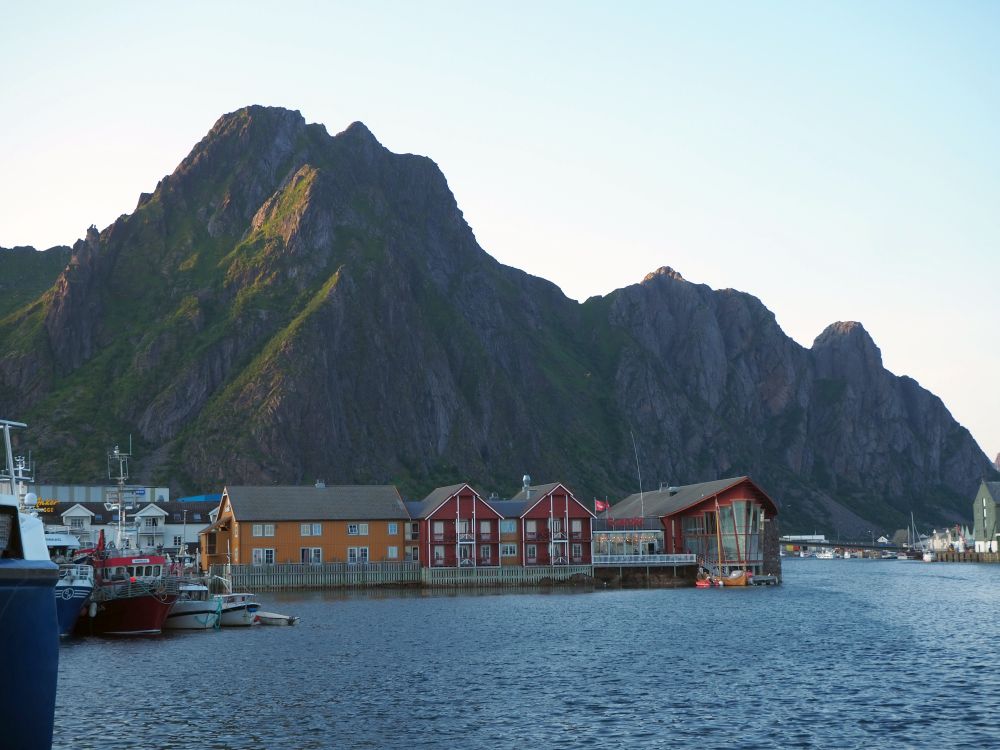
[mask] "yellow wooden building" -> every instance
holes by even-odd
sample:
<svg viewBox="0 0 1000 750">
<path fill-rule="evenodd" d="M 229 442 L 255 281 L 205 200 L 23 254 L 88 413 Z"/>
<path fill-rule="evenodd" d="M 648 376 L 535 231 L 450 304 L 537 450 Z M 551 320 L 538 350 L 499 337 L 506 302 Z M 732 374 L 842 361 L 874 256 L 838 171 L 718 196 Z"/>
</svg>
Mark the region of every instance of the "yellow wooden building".
<svg viewBox="0 0 1000 750">
<path fill-rule="evenodd" d="M 216 521 L 200 533 L 201 559 L 204 570 L 211 565 L 268 565 L 286 563 L 331 563 L 401 562 L 406 559 L 409 516 L 397 489 L 391 485 L 353 485 L 327 486 L 319 482 L 313 486 L 227 486 L 223 492 Z"/>
</svg>

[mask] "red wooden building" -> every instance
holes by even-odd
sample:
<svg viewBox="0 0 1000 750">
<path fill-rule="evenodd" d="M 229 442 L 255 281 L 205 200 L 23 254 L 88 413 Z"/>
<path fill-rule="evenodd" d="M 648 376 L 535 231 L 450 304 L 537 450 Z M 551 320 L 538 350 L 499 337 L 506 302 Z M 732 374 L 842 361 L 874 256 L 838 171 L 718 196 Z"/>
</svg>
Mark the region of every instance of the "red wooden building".
<svg viewBox="0 0 1000 750">
<path fill-rule="evenodd" d="M 594 513 L 576 499 L 572 492 L 560 482 L 531 487 L 529 477 L 525 477 L 525 482 L 521 491 L 512 499 L 511 503 L 522 503 L 517 516 L 521 535 L 520 564 L 525 566 L 566 565 L 590 565 L 592 560 L 592 522 L 595 517 Z"/>
<path fill-rule="evenodd" d="M 472 567 L 500 565 L 500 522 L 503 516 L 480 496 L 468 483 L 435 489 L 422 502 L 410 502 L 406 504 L 412 520 L 409 536 L 418 537 L 421 548 L 419 558 L 425 567 Z"/>
<path fill-rule="evenodd" d="M 610 512 L 615 519 L 659 519 L 663 529 L 661 552 L 668 554 L 690 553 L 696 555 L 700 563 L 725 573 L 743 568 L 755 574 L 770 573 L 780 576 L 780 564 L 777 523 L 778 504 L 747 476 L 743 476 L 690 485 L 663 488 L 659 491 L 632 495 L 613 506 Z"/>
</svg>

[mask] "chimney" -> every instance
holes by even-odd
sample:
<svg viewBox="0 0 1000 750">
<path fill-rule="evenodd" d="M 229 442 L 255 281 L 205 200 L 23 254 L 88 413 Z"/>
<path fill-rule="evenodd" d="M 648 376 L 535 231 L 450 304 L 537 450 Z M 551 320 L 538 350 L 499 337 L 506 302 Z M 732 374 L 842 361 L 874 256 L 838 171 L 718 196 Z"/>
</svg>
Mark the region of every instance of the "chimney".
<svg viewBox="0 0 1000 750">
<path fill-rule="evenodd" d="M 524 474 L 522 480 L 523 486 L 522 488 L 525 494 L 525 499 L 530 499 L 531 495 L 531 490 L 530 486 L 531 482 L 531 478 L 529 474 Z"/>
<path fill-rule="evenodd" d="M 667 489 L 670 496 L 676 495 L 680 489 L 676 486 L 669 486 Z"/>
</svg>

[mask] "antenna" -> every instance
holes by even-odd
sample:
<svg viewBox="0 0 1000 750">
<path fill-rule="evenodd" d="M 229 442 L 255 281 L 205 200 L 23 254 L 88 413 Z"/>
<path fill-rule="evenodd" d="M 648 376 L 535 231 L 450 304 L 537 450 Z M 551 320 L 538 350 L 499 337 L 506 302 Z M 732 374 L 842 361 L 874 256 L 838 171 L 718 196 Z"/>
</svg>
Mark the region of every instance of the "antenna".
<svg viewBox="0 0 1000 750">
<path fill-rule="evenodd" d="M 108 454 L 108 468 L 109 478 L 116 481 L 118 489 L 117 507 L 118 511 L 118 520 L 116 534 L 116 547 L 121 549 L 124 541 L 125 525 L 125 507 L 124 496 L 125 482 L 128 478 L 128 460 L 131 455 L 131 434 L 129 439 L 130 449 L 128 453 L 122 452 L 117 444 Z M 139 537 L 138 532 L 136 541 L 138 546 Z M 117 476 L 111 472 L 116 469 Z"/>
<path fill-rule="evenodd" d="M 645 519 L 644 506 L 644 499 L 641 480 L 641 475 L 636 443 L 632 429 L 630 427 L 630 434 L 632 439 L 636 463 L 640 494 L 640 500 L 641 516 Z"/>
</svg>

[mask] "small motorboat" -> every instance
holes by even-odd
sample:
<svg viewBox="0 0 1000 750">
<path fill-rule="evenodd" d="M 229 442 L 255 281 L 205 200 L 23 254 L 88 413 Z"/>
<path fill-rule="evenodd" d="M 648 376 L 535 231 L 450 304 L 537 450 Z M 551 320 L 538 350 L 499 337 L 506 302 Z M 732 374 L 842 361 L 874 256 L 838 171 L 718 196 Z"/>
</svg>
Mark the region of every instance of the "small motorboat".
<svg viewBox="0 0 1000 750">
<path fill-rule="evenodd" d="M 253 593 L 227 593 L 214 595 L 211 600 L 221 605 L 221 626 L 225 627 L 244 626 L 251 626 L 256 622 L 255 618 L 260 606 Z"/>
<path fill-rule="evenodd" d="M 285 625 L 291 626 L 297 623 L 299 618 L 295 616 L 285 615 L 276 613 L 259 611 L 256 615 L 255 622 L 262 625 L 278 626 Z"/>
</svg>

